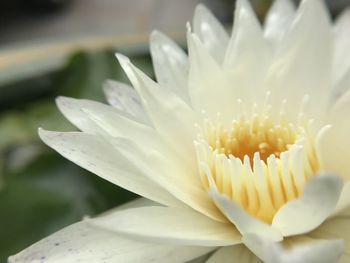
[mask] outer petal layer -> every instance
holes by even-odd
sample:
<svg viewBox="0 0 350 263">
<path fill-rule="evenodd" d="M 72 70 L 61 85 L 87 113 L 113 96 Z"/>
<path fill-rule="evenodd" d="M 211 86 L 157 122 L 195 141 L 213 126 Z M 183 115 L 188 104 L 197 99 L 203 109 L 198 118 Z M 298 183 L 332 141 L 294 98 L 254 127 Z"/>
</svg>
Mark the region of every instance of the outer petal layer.
<svg viewBox="0 0 350 263">
<path fill-rule="evenodd" d="M 166 205 L 174 206 L 183 205 L 179 201 L 170 195 L 170 194 L 155 183 L 145 177 L 142 172 L 132 165 L 105 140 L 98 136 L 77 132 L 62 133 L 39 130 L 39 135 L 44 142 L 65 157 L 82 167 L 119 186 L 145 197 Z"/>
<path fill-rule="evenodd" d="M 146 115 L 139 97 L 135 90 L 130 86 L 124 83 L 116 81 L 111 80 L 107 80 L 104 82 L 103 89 L 105 94 L 108 102 L 110 104 L 114 107 L 129 114 L 134 117 L 141 122 L 148 124 L 150 123 L 147 115 Z"/>
<path fill-rule="evenodd" d="M 300 236 L 287 239 L 281 243 L 272 242 L 253 234 L 242 237 L 245 245 L 266 263 L 337 263 L 343 252 L 343 244 L 342 240 L 320 240 L 314 239 L 304 236 Z"/>
<path fill-rule="evenodd" d="M 319 226 L 334 210 L 338 202 L 342 188 L 342 182 L 339 177 L 331 174 L 320 174 L 310 179 L 310 180 L 306 185 L 303 193 L 300 198 L 289 202 L 282 207 L 277 213 L 273 219 L 272 226 L 276 228 L 285 236 L 297 235 L 309 232 Z"/>
<path fill-rule="evenodd" d="M 259 258 L 255 256 L 252 252 L 243 245 L 236 245 L 234 246 L 226 247 L 218 249 L 209 259 L 206 263 L 230 263 L 234 262 L 241 263 L 263 263 Z"/>
<path fill-rule="evenodd" d="M 241 235 L 231 224 L 218 222 L 190 209 L 181 209 L 162 207 L 143 207 L 141 208 L 129 209 L 116 212 L 107 216 L 103 216 L 92 220 L 92 224 L 127 236 L 131 236 L 141 240 L 165 244 L 188 245 L 215 246 L 225 246 L 240 243 Z"/>
<path fill-rule="evenodd" d="M 350 262 L 350 231 L 349 227 L 350 223 L 350 209 L 348 208 L 347 210 L 343 211 L 343 213 L 336 217 L 329 219 L 325 222 L 318 228 L 314 231 L 309 234 L 312 238 L 333 239 L 339 239 L 344 240 L 344 253 L 339 263 L 345 263 Z"/>
<path fill-rule="evenodd" d="M 162 263 L 175 263 L 187 261 L 207 253 L 213 249 L 209 247 L 197 247 L 175 246 L 145 243 L 121 237 L 112 232 L 95 227 L 86 222 L 79 222 L 68 227 L 40 241 L 16 255 L 9 258 L 9 263 L 21 262 L 22 263 L 58 263 L 62 262 L 69 263 L 85 262 L 94 263 L 133 263 L 137 262 Z"/>
</svg>

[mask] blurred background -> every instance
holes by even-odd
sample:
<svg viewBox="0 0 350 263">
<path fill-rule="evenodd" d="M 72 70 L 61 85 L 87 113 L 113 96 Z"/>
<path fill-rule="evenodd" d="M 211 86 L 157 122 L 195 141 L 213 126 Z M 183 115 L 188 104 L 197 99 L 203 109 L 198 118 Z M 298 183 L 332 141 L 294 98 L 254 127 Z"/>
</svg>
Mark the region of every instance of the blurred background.
<svg viewBox="0 0 350 263">
<path fill-rule="evenodd" d="M 59 95 L 90 99 L 105 102 L 100 84 L 107 78 L 128 82 L 114 56 L 115 51 L 121 52 L 131 57 L 132 61 L 151 76 L 154 76 L 148 51 L 148 36 L 152 29 L 157 29 L 168 34 L 181 44 L 185 43 L 184 34 L 186 21 L 190 21 L 196 4 L 202 2 L 209 7 L 226 26 L 230 30 L 233 18 L 234 0 L 127 0 L 0 0 L 0 262 L 5 262 L 8 256 L 17 252 L 51 233 L 88 215 L 92 216 L 136 197 L 132 194 L 93 175 L 61 157 L 43 144 L 37 136 L 37 128 L 41 127 L 51 130 L 70 131 L 75 130 L 60 114 L 54 103 L 54 99 Z M 329 0 L 327 4 L 334 17 L 350 4 L 350 0 Z M 258 15 L 262 20 L 271 2 L 271 0 L 251 0 Z"/>
</svg>

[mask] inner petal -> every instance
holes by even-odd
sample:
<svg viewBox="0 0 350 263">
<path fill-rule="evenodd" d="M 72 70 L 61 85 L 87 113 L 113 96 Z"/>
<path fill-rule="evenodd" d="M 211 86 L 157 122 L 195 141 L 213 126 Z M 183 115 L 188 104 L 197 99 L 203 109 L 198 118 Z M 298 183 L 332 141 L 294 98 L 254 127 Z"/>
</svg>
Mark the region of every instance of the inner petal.
<svg viewBox="0 0 350 263">
<path fill-rule="evenodd" d="M 303 122 L 303 124 L 292 124 L 283 113 L 279 119 L 271 118 L 267 111 L 254 112 L 251 116 L 240 115 L 238 119 L 234 119 L 229 127 L 224 127 L 219 121 L 213 122 L 205 118 L 203 125 L 199 126 L 198 138 L 196 142 L 197 155 L 203 186 L 208 190 L 213 187 L 219 192 L 238 204 L 253 216 L 270 224 L 275 214 L 283 204 L 289 201 L 299 197 L 303 190 L 306 181 L 318 171 L 320 166 L 316 150 L 315 135 L 311 128 L 311 121 Z"/>
</svg>

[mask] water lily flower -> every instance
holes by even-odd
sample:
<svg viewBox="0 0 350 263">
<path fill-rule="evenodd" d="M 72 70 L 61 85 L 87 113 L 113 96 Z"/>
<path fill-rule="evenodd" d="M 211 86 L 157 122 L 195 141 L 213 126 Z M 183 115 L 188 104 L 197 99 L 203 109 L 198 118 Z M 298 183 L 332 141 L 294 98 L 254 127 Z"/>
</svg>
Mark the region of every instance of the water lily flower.
<svg viewBox="0 0 350 263">
<path fill-rule="evenodd" d="M 157 82 L 153 81 L 121 54 L 116 55 L 134 88 L 115 81 L 106 81 L 105 90 L 110 106 L 91 101 L 68 98 L 57 98 L 59 110 L 82 132 L 56 132 L 40 130 L 42 140 L 66 158 L 107 180 L 138 194 L 144 198 L 94 218 L 89 218 L 68 227 L 42 240 L 9 259 L 10 262 L 165 262 L 170 263 L 191 261 L 213 263 L 237 262 L 242 263 L 313 263 L 350 262 L 350 121 L 348 116 L 350 111 L 350 11 L 346 11 L 332 24 L 323 2 L 318 0 L 303 0 L 297 10 L 290 0 L 276 0 L 268 13 L 262 28 L 247 0 L 237 0 L 233 31 L 230 37 L 215 17 L 202 4 L 196 8 L 192 25 L 187 26 L 188 55 L 168 37 L 159 32 L 152 32 L 150 46 Z"/>
</svg>

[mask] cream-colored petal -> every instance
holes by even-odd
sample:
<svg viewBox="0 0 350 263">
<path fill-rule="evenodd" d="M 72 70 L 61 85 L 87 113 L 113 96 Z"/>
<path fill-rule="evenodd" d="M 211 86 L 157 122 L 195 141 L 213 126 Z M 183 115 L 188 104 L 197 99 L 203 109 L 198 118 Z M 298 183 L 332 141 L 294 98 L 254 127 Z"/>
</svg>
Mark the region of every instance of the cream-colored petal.
<svg viewBox="0 0 350 263">
<path fill-rule="evenodd" d="M 213 254 L 206 263 L 259 263 L 263 263 L 260 259 L 253 254 L 245 245 L 235 245 L 233 246 L 220 248 L 215 252 Z"/>
<path fill-rule="evenodd" d="M 75 263 L 80 262 L 99 263 L 103 262 L 108 263 L 130 263 L 141 262 L 158 263 L 173 263 L 184 262 L 200 256 L 209 252 L 214 248 L 202 247 L 175 246 L 160 244 L 142 243 L 142 242 L 129 239 L 116 235 L 114 232 L 95 227 L 88 223 L 83 221 L 69 226 L 58 232 L 46 238 L 17 254 L 9 258 L 9 263 Z"/>
<path fill-rule="evenodd" d="M 181 47 L 180 47 L 172 40 L 168 37 L 162 33 L 158 31 L 153 31 L 150 38 L 150 50 L 152 58 L 153 64 L 154 69 L 157 81 L 161 86 L 168 89 L 180 97 L 185 101 L 189 103 L 189 96 L 187 86 L 188 64 L 188 59 L 186 54 Z"/>
<path fill-rule="evenodd" d="M 275 0 L 269 10 L 265 19 L 264 26 L 264 36 L 274 45 L 278 44 L 287 30 L 290 26 L 292 22 L 295 15 L 295 8 L 294 3 L 290 0 Z"/>
<path fill-rule="evenodd" d="M 62 133 L 64 132 L 51 132 L 40 129 L 39 134 L 42 140 L 48 145 L 58 152 L 63 156 L 91 172 L 121 187 L 162 204 L 173 206 L 182 206 L 182 204 L 170 194 L 155 183 L 148 179 L 137 167 L 133 165 L 119 153 L 106 141 L 101 137 L 84 133 L 76 132 Z"/>
<path fill-rule="evenodd" d="M 248 0 L 238 0 L 236 4 L 234 24 L 232 34 L 228 46 L 224 62 L 224 70 L 229 73 L 231 85 L 236 94 L 235 99 L 239 96 L 245 103 L 253 103 L 255 98 L 260 98 L 260 94 L 257 92 L 261 91 L 260 87 L 270 60 L 270 49 L 263 35 L 262 29 L 258 20 Z"/>
<path fill-rule="evenodd" d="M 338 202 L 341 192 L 343 184 L 341 178 L 335 175 L 328 173 L 320 173 L 309 180 L 305 186 L 302 194 L 298 199 L 290 201 L 280 208 L 274 217 L 272 222 L 272 226 L 280 231 L 285 236 L 297 235 L 309 232 L 316 228 L 326 220 L 334 210 Z"/>
<path fill-rule="evenodd" d="M 184 162 L 188 162 L 190 166 L 194 169 L 197 167 L 195 161 L 195 150 L 193 144 L 194 123 L 196 123 L 197 117 L 192 109 L 179 97 L 167 90 L 162 88 L 133 65 L 130 63 L 129 59 L 119 54 L 117 56 L 119 61 L 130 80 L 142 99 L 144 107 L 158 132 L 168 144 L 172 146 L 177 153 L 183 158 Z"/>
<path fill-rule="evenodd" d="M 103 135 L 108 140 L 117 137 L 126 138 L 137 144 L 140 148 L 147 152 L 150 149 L 167 155 L 167 160 L 171 161 L 172 165 L 181 168 L 188 169 L 188 174 L 192 170 L 184 164 L 183 158 L 183 154 L 177 154 L 161 137 L 154 128 L 148 126 L 138 122 L 127 116 L 121 112 L 106 105 L 100 103 L 87 100 L 80 100 L 61 97 L 57 99 L 57 103 L 60 109 L 67 118 L 74 124 L 82 130 L 86 132 Z"/>
<path fill-rule="evenodd" d="M 350 69 L 350 52 L 349 48 L 350 44 L 350 8 L 347 8 L 339 15 L 334 24 L 333 30 L 334 42 L 334 51 L 333 70 L 334 84 L 338 84 L 345 75 L 347 71 L 348 73 Z"/>
<path fill-rule="evenodd" d="M 64 97 L 60 97 L 55 100 L 60 110 L 69 121 L 83 131 L 89 133 L 102 135 L 106 135 L 114 137 L 123 137 L 131 140 L 146 148 L 151 147 L 157 150 L 170 151 L 170 149 L 166 149 L 166 146 L 158 134 L 153 128 L 138 122 L 130 116 L 125 115 L 124 113 L 107 105 L 93 101 L 76 99 Z"/>
<path fill-rule="evenodd" d="M 349 140 L 350 128 L 350 122 L 348 116 L 350 109 L 350 92 L 348 92 L 339 99 L 336 102 L 329 110 L 328 114 L 326 117 L 325 122 L 326 122 L 332 125 L 319 139 L 318 146 L 319 150 L 320 158 L 322 162 L 322 168 L 329 171 L 334 171 L 342 177 L 348 182 L 350 179 L 350 167 L 348 157 L 350 154 Z"/>
<path fill-rule="evenodd" d="M 350 210 L 349 208 L 342 214 L 333 218 L 331 218 L 326 221 L 318 228 L 314 231 L 308 235 L 314 238 L 329 239 L 337 239 L 344 240 L 344 253 L 339 263 L 345 263 L 350 262 L 350 227 L 349 229 L 350 221 Z"/>
<path fill-rule="evenodd" d="M 283 237 L 280 232 L 269 225 L 257 219 L 250 215 L 245 211 L 237 204 L 233 201 L 231 201 L 226 197 L 222 195 L 212 188 L 210 191 L 211 196 L 217 205 L 230 221 L 235 225 L 242 235 L 244 235 L 247 233 L 255 233 L 273 240 L 278 241 L 282 241 Z"/>
<path fill-rule="evenodd" d="M 179 209 L 159 206 L 157 207 L 145 207 L 122 210 L 109 215 L 92 219 L 90 223 L 103 228 L 109 230 L 147 242 L 166 244 L 182 245 L 209 246 L 225 246 L 240 243 L 241 235 L 230 223 L 222 223 L 211 219 L 191 209 Z"/>
<path fill-rule="evenodd" d="M 332 105 L 336 103 L 340 98 L 350 90 L 349 84 L 350 82 L 350 68 L 347 69 L 347 70 L 342 76 L 334 85 L 330 99 L 330 104 Z"/>
<path fill-rule="evenodd" d="M 103 90 L 109 104 L 118 109 L 129 114 L 134 117 L 138 120 L 143 123 L 150 124 L 149 118 L 146 114 L 144 109 L 143 109 L 141 101 L 138 95 L 134 89 L 130 86 L 124 83 L 112 80 L 106 80 L 103 85 Z"/>
<path fill-rule="evenodd" d="M 243 243 L 254 253 L 265 262 L 270 263 L 337 263 L 343 252 L 343 240 L 321 240 L 315 239 L 305 236 L 301 236 L 289 238 L 280 243 L 273 242 L 267 239 L 265 239 L 254 234 L 243 236 Z"/>
<path fill-rule="evenodd" d="M 163 205 L 146 198 L 140 197 L 142 198 L 137 198 L 112 209 L 106 211 L 101 214 L 98 215 L 101 216 L 106 216 L 115 212 L 118 211 L 131 208 L 145 207 L 156 206 L 163 206 Z"/>
<path fill-rule="evenodd" d="M 267 90 L 271 90 L 271 98 L 274 107 L 280 107 L 282 101 L 287 100 L 285 107 L 287 114 L 295 118 L 305 95 L 309 95 L 309 101 L 305 106 L 304 113 L 308 114 L 317 121 L 317 116 L 322 116 L 328 106 L 328 102 L 331 83 L 331 34 L 330 23 L 326 7 L 324 5 L 323 1 L 315 0 L 306 0 L 301 3 L 291 27 L 285 34 L 275 53 L 267 75 L 265 86 Z"/>
<path fill-rule="evenodd" d="M 220 221 L 227 222 L 227 220 L 217 208 L 214 203 L 205 190 L 200 182 L 200 178 L 197 173 L 193 174 L 190 173 L 182 167 L 172 165 L 171 161 L 166 156 L 151 150 L 145 152 L 136 145 L 126 140 L 119 139 L 114 141 L 114 146 L 132 163 L 146 174 L 150 180 L 153 180 L 162 186 L 174 196 L 195 210 L 201 212 L 209 217 Z"/>
<path fill-rule="evenodd" d="M 229 37 L 225 29 L 222 25 L 206 6 L 199 4 L 196 8 L 194 13 L 193 22 L 193 31 L 199 38 L 203 44 L 218 63 L 221 64 L 223 60 L 225 54 L 229 39 Z"/>
<path fill-rule="evenodd" d="M 344 210 L 348 210 L 346 209 L 350 208 L 350 182 L 346 182 L 344 185 L 336 207 L 334 213 L 333 211 L 332 216 L 336 216 L 339 214 L 341 215 Z"/>
<path fill-rule="evenodd" d="M 235 112 L 237 107 L 235 89 L 217 63 L 195 34 L 188 32 L 187 37 L 189 53 L 190 66 L 188 84 L 189 88 L 189 92 L 191 99 L 193 108 L 198 112 L 205 111 L 207 116 L 212 119 L 216 119 L 219 112 L 222 116 L 224 122 L 230 123 Z"/>
<path fill-rule="evenodd" d="M 61 96 L 56 98 L 56 102 L 57 106 L 61 112 L 66 118 L 68 120 L 75 126 L 82 131 L 92 134 L 99 134 L 101 135 L 105 133 L 102 128 L 94 123 L 87 115 L 84 111 L 81 103 L 94 105 L 98 105 L 99 103 L 94 101 L 86 100 L 79 100 L 71 98 Z M 100 104 L 110 111 L 114 111 L 113 108 L 106 105 Z"/>
</svg>

